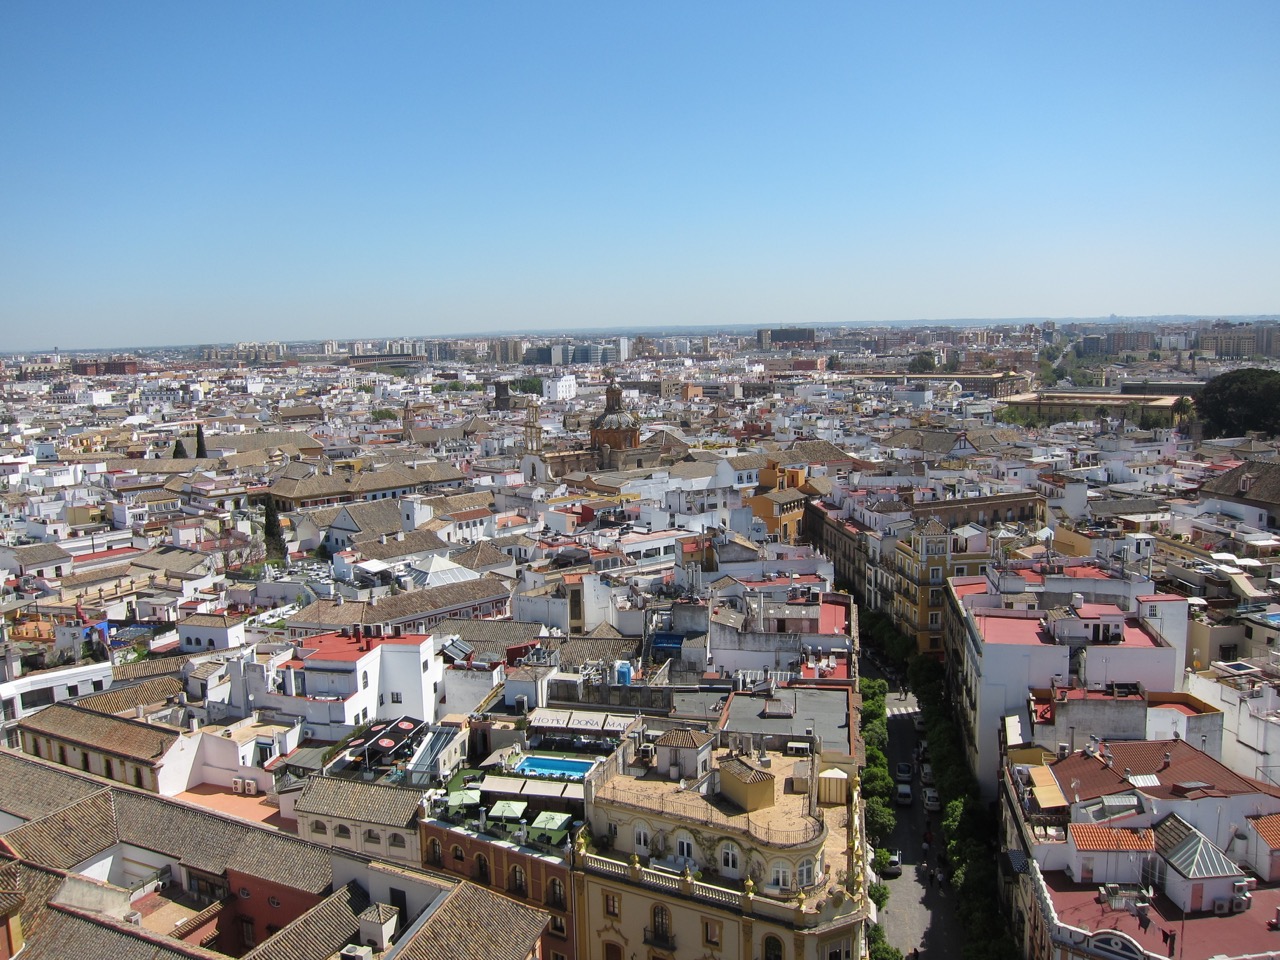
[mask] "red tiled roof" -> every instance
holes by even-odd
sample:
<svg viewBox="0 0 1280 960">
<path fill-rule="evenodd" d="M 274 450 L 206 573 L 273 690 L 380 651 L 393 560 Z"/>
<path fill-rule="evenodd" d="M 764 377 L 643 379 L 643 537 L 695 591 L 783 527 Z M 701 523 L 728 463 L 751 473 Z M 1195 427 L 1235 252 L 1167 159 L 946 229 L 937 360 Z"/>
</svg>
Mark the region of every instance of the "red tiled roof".
<svg viewBox="0 0 1280 960">
<path fill-rule="evenodd" d="M 1155 837 L 1152 829 L 1129 829 L 1106 827 L 1098 824 L 1080 823 L 1070 823 L 1068 827 L 1072 839 L 1077 849 L 1083 851 L 1153 851 L 1155 847 Z"/>
<path fill-rule="evenodd" d="M 1272 850 L 1280 849 L 1280 814 L 1271 814 L 1262 816 L 1246 818 L 1251 821 L 1256 831 L 1263 840 Z"/>
<path fill-rule="evenodd" d="M 1162 741 L 1116 741 L 1109 744 L 1113 759 L 1110 768 L 1098 757 L 1080 751 L 1049 765 L 1063 791 L 1085 800 L 1135 789 L 1123 774 L 1127 768 L 1133 775 L 1155 775 L 1158 784 L 1138 788 L 1144 795 L 1156 799 L 1191 798 L 1210 795 L 1221 796 L 1264 792 L 1274 794 L 1275 788 L 1236 774 L 1221 763 L 1182 740 Z M 1169 767 L 1163 766 L 1166 751 L 1170 754 Z M 1191 784 L 1205 784 L 1199 788 Z"/>
</svg>

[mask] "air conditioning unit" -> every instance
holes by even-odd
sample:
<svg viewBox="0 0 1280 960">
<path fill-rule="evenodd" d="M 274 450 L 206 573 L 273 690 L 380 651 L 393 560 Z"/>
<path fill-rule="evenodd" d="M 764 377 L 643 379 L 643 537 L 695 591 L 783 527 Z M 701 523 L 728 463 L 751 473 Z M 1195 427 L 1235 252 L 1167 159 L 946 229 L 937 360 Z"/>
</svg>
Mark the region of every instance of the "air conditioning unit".
<svg viewBox="0 0 1280 960">
<path fill-rule="evenodd" d="M 258 785 L 255 780 L 246 778 L 244 781 L 244 794 L 250 796 L 255 796 L 258 792 Z"/>
<path fill-rule="evenodd" d="M 641 758 L 652 761 L 656 756 L 656 745 L 647 743 L 640 746 L 639 753 Z"/>
<path fill-rule="evenodd" d="M 373 951 L 371 947 L 363 945 L 348 945 L 343 948 L 339 954 L 340 960 L 371 960 L 373 955 Z"/>
<path fill-rule="evenodd" d="M 1244 896 L 1249 890 L 1248 880 L 1238 880 L 1233 882 L 1233 896 Z"/>
<path fill-rule="evenodd" d="M 233 793 L 240 794 L 244 793 L 244 779 L 239 777 L 234 777 L 231 782 Z"/>
<path fill-rule="evenodd" d="M 1214 901 L 1214 914 L 1221 916 L 1230 914 L 1232 910 L 1232 900 L 1225 898 L 1221 898 Z"/>
<path fill-rule="evenodd" d="M 1238 913 L 1243 912 L 1251 908 L 1252 902 L 1252 897 L 1248 894 L 1232 897 L 1232 913 Z"/>
</svg>

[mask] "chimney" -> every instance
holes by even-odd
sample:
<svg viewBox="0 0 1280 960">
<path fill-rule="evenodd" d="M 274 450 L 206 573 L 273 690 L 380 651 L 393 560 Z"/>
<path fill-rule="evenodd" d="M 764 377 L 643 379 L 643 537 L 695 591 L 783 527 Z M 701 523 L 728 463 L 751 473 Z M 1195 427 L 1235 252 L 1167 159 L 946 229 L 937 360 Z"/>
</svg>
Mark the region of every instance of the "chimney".
<svg viewBox="0 0 1280 960">
<path fill-rule="evenodd" d="M 1078 610 L 1082 609 L 1084 602 L 1084 597 L 1082 593 L 1074 592 L 1071 596 L 1071 605 L 1073 609 Z"/>
<path fill-rule="evenodd" d="M 1170 766 L 1171 762 L 1171 752 L 1166 751 L 1164 754 L 1161 769 L 1166 769 Z"/>
</svg>

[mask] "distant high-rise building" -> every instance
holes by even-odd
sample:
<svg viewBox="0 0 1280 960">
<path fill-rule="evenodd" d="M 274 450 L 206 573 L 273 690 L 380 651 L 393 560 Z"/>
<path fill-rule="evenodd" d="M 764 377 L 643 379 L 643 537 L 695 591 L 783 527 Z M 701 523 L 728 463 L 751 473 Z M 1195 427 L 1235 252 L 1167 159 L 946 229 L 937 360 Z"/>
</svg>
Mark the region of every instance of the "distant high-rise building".
<svg viewBox="0 0 1280 960">
<path fill-rule="evenodd" d="M 619 337 L 617 341 L 617 357 L 619 363 L 624 363 L 630 359 L 630 355 L 631 343 L 629 338 L 625 337 Z"/>
<path fill-rule="evenodd" d="M 788 327 L 784 328 L 761 329 L 757 331 L 757 344 L 760 349 L 767 350 L 776 345 L 784 344 L 789 347 L 801 347 L 812 346 L 816 341 L 816 334 L 813 328 Z"/>
</svg>

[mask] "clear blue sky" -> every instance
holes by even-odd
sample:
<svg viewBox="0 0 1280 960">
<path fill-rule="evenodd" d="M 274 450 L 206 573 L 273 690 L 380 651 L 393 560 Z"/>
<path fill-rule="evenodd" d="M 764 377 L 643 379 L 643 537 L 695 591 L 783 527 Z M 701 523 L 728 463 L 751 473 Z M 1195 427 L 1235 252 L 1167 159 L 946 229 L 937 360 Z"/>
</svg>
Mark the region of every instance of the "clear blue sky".
<svg viewBox="0 0 1280 960">
<path fill-rule="evenodd" d="M 1280 311 L 1280 2 L 771 3 L 81 2 L 6 0 L 0 21 L 0 349 L 388 335 L 446 335 L 494 330 L 613 325 L 907 320 L 916 318 L 1266 313 Z"/>
</svg>

